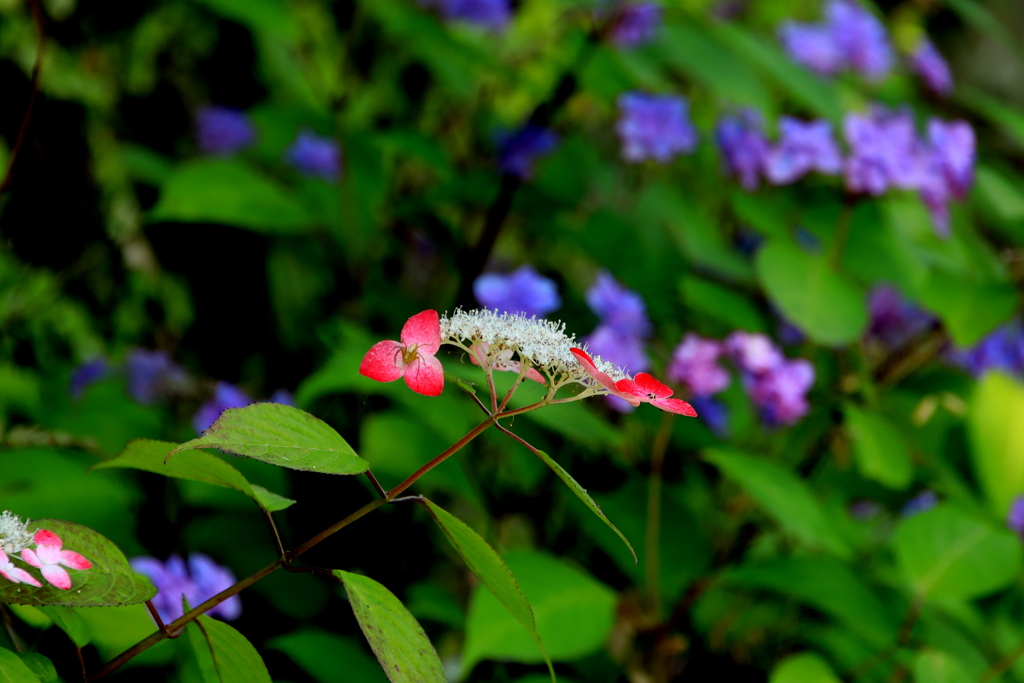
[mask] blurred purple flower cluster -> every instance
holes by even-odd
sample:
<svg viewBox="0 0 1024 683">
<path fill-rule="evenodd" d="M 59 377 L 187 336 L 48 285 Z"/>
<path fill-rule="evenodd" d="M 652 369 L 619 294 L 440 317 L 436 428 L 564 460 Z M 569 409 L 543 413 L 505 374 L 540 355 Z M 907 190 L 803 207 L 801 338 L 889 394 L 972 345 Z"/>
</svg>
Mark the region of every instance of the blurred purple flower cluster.
<svg viewBox="0 0 1024 683">
<path fill-rule="evenodd" d="M 126 356 L 124 368 L 127 380 L 127 390 L 132 399 L 143 405 L 150 405 L 184 393 L 192 386 L 192 380 L 185 369 L 173 361 L 167 351 L 157 350 L 151 351 L 137 348 L 130 351 Z"/>
<path fill-rule="evenodd" d="M 474 295 L 482 307 L 498 311 L 529 316 L 543 317 L 559 308 L 562 303 L 555 282 L 539 273 L 531 265 L 525 265 L 508 274 L 486 273 L 477 278 L 473 286 Z"/>
<path fill-rule="evenodd" d="M 669 379 L 683 384 L 692 392 L 698 404 L 715 409 L 710 396 L 725 389 L 730 383 L 729 373 L 718 363 L 728 357 L 740 370 L 743 387 L 751 399 L 760 409 L 763 420 L 769 425 L 794 424 L 810 411 L 806 396 L 814 384 L 815 373 L 813 365 L 806 359 L 787 359 L 777 345 L 764 334 L 735 331 L 723 341 L 702 338 L 695 334 L 687 334 L 675 350 L 668 371 Z M 712 428 L 721 433 L 722 429 L 711 423 Z"/>
<path fill-rule="evenodd" d="M 475 25 L 487 30 L 498 31 L 505 29 L 512 17 L 512 10 L 509 0 L 420 0 L 421 5 L 436 10 L 446 21 L 461 22 Z"/>
<path fill-rule="evenodd" d="M 219 565 L 206 555 L 192 552 L 185 563 L 179 555 L 171 555 L 165 563 L 148 556 L 135 557 L 130 562 L 132 568 L 150 579 L 159 591 L 152 601 L 162 621 L 167 625 L 183 615 L 182 595 L 188 602 L 190 607 L 194 607 L 235 584 L 237 580 L 230 569 Z M 235 620 L 241 614 L 241 598 L 235 594 L 206 613 L 210 616 L 218 616 L 226 620 Z"/>
<path fill-rule="evenodd" d="M 1007 517 L 1007 527 L 1014 532 L 1024 541 L 1024 494 L 1020 494 L 1013 499 Z"/>
<path fill-rule="evenodd" d="M 618 97 L 619 118 L 616 127 L 622 145 L 621 154 L 624 160 L 635 163 L 651 160 L 664 164 L 680 154 L 691 152 L 697 145 L 697 133 L 689 117 L 689 105 L 686 99 L 679 96 L 646 94 L 638 92 L 625 92 Z"/>
<path fill-rule="evenodd" d="M 643 2 L 624 2 L 617 9 L 613 17 L 610 32 L 610 39 L 612 43 L 621 48 L 630 48 L 639 46 L 652 41 L 661 22 L 662 8 L 656 2 Z"/>
<path fill-rule="evenodd" d="M 607 271 L 600 271 L 592 287 L 587 290 L 585 298 L 589 307 L 601 319 L 598 325 L 584 340 L 590 353 L 595 354 L 607 361 L 623 366 L 632 374 L 647 371 L 650 367 L 645 346 L 652 327 L 646 312 L 646 306 L 641 296 L 636 292 L 625 288 Z M 627 402 L 611 395 L 608 399 L 608 404 L 624 413 L 633 410 Z"/>
<path fill-rule="evenodd" d="M 953 348 L 947 356 L 956 365 L 966 370 L 976 378 L 990 371 L 1000 371 L 1024 379 L 1024 327 L 1018 319 L 996 329 L 971 348 Z"/>
<path fill-rule="evenodd" d="M 499 166 L 503 173 L 525 180 L 532 178 L 534 164 L 537 158 L 552 152 L 558 142 L 558 136 L 549 128 L 528 124 L 517 131 L 504 137 L 499 140 Z"/>
<path fill-rule="evenodd" d="M 221 381 L 216 384 L 214 396 L 200 406 L 193 419 L 193 426 L 196 432 L 200 434 L 210 427 L 225 410 L 247 406 L 255 402 L 244 390 L 227 382 Z M 279 389 L 266 401 L 294 407 L 294 400 L 289 391 Z"/>
<path fill-rule="evenodd" d="M 340 177 L 342 169 L 341 146 L 331 138 L 318 135 L 309 129 L 301 130 L 293 143 L 284 151 L 284 160 L 301 173 L 311 177 L 316 177 L 329 181 L 334 181 Z"/>
<path fill-rule="evenodd" d="M 882 80 L 890 71 L 894 62 L 894 55 L 885 26 L 872 14 L 851 0 L 829 0 L 825 7 L 825 19 L 820 23 L 785 22 L 780 28 L 779 34 L 784 47 L 795 61 L 821 74 L 832 75 L 847 69 L 858 72 L 870 80 Z"/>
<path fill-rule="evenodd" d="M 886 285 L 875 286 L 869 296 L 870 325 L 865 337 L 889 349 L 897 349 L 930 328 L 936 322 L 934 317 L 908 300 L 896 288 Z"/>
<path fill-rule="evenodd" d="M 916 73 L 927 88 L 936 94 L 946 97 L 952 93 L 954 86 L 953 78 L 948 64 L 929 38 L 922 38 L 909 57 L 909 63 L 912 70 Z"/>
<path fill-rule="evenodd" d="M 214 155 L 227 156 L 252 145 L 256 139 L 256 130 L 246 113 L 236 108 L 213 105 L 206 105 L 199 108 L 195 116 L 196 140 L 201 153 Z"/>
</svg>

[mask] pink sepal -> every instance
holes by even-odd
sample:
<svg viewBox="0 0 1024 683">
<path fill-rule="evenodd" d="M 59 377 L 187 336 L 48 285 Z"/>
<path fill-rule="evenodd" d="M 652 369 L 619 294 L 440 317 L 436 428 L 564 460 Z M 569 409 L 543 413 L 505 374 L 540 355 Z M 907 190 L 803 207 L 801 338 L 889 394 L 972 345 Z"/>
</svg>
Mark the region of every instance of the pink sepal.
<svg viewBox="0 0 1024 683">
<path fill-rule="evenodd" d="M 44 564 L 38 557 L 35 551 L 31 549 L 24 549 L 21 553 L 21 557 L 25 562 L 34 567 L 40 567 Z"/>
<path fill-rule="evenodd" d="M 92 563 L 79 553 L 67 550 L 61 550 L 60 555 L 60 564 L 75 569 L 83 570 L 92 568 Z"/>
<path fill-rule="evenodd" d="M 56 533 L 43 529 L 38 531 L 34 534 L 33 538 L 36 544 L 40 546 L 54 546 L 59 550 L 62 546 L 62 541 Z"/>
<path fill-rule="evenodd" d="M 23 583 L 41 587 L 41 584 L 30 574 L 26 571 L 13 565 L 6 554 L 0 549 L 0 574 L 14 583 Z"/>
<path fill-rule="evenodd" d="M 628 402 L 634 406 L 638 406 L 641 402 L 639 398 L 631 393 L 622 391 L 608 374 L 599 370 L 591 357 L 586 352 L 581 349 L 571 347 L 570 351 L 577 359 L 588 375 L 589 375 L 612 394 Z M 630 381 L 628 380 L 620 380 L 620 383 Z"/>
<path fill-rule="evenodd" d="M 405 368 L 404 376 L 406 384 L 414 391 L 423 395 L 432 396 L 437 396 L 442 393 L 444 381 L 444 374 L 441 362 L 432 355 L 421 355 Z"/>
<path fill-rule="evenodd" d="M 69 590 L 72 586 L 70 577 L 66 570 L 59 566 L 54 564 L 50 564 L 42 566 L 41 571 L 43 576 L 49 583 L 62 590 Z"/>
<path fill-rule="evenodd" d="M 367 352 L 361 362 L 359 369 L 360 374 L 380 382 L 389 382 L 399 379 L 403 375 L 405 368 L 402 357 L 403 345 L 393 340 L 385 340 L 377 343 Z"/>
<path fill-rule="evenodd" d="M 690 404 L 683 400 L 670 398 L 674 392 L 666 385 L 647 373 L 638 373 L 633 380 L 620 380 L 615 386 L 621 391 L 636 397 L 638 401 L 648 402 L 662 410 L 690 417 L 696 417 L 697 413 Z"/>
<path fill-rule="evenodd" d="M 400 338 L 404 346 L 416 345 L 419 353 L 431 356 L 437 353 L 441 345 L 439 316 L 436 310 L 426 310 L 409 318 L 402 329 Z"/>
<path fill-rule="evenodd" d="M 689 417 L 697 417 L 697 411 L 687 402 L 681 399 L 668 398 L 664 399 L 658 399 L 651 401 L 651 404 L 665 411 Z"/>
</svg>

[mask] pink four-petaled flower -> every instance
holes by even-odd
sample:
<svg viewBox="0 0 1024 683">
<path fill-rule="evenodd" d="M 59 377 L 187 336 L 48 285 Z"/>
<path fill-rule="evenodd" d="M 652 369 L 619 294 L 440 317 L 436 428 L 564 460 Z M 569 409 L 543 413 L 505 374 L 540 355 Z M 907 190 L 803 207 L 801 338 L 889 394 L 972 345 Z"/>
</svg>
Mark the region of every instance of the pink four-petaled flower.
<svg viewBox="0 0 1024 683">
<path fill-rule="evenodd" d="M 617 396 L 628 402 L 634 406 L 638 406 L 641 402 L 639 398 L 629 393 L 624 392 L 618 389 L 614 380 L 606 373 L 599 370 L 590 355 L 581 349 L 577 348 L 571 348 L 570 351 L 577 359 L 586 372 L 596 381 L 613 395 Z"/>
<path fill-rule="evenodd" d="M 41 588 L 41 584 L 25 570 L 17 567 L 12 563 L 5 552 L 0 549 L 0 575 L 15 583 L 24 583 L 36 586 Z"/>
<path fill-rule="evenodd" d="M 648 402 L 665 411 L 690 417 L 696 417 L 697 413 L 691 405 L 683 400 L 670 398 L 674 391 L 649 374 L 641 372 L 636 375 L 633 380 L 625 379 L 618 381 L 615 385 L 620 392 L 630 394 L 641 402 Z"/>
<path fill-rule="evenodd" d="M 400 336 L 401 342 L 390 340 L 378 342 L 365 355 L 359 367 L 360 374 L 380 382 L 389 382 L 404 377 L 406 384 L 415 392 L 429 396 L 438 396 L 443 390 L 444 375 L 441 363 L 435 356 L 441 344 L 439 315 L 435 310 L 426 310 L 409 318 L 403 327 Z"/>
<path fill-rule="evenodd" d="M 46 530 L 38 530 L 33 537 L 37 546 L 35 550 L 29 549 L 23 550 L 21 554 L 22 559 L 29 564 L 40 569 L 44 578 L 54 586 L 63 590 L 71 589 L 71 580 L 69 574 L 61 565 L 75 569 L 88 569 L 92 567 L 92 563 L 77 552 L 62 549 L 62 541 L 56 533 Z"/>
</svg>

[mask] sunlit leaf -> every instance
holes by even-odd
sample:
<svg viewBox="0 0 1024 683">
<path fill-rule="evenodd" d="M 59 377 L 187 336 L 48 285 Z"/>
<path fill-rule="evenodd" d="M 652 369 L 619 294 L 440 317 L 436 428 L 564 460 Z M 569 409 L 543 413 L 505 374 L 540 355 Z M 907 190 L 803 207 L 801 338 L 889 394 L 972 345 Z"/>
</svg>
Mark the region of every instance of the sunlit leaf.
<svg viewBox="0 0 1024 683">
<path fill-rule="evenodd" d="M 804 653 L 786 658 L 774 668 L 769 678 L 769 683 L 841 683 L 841 679 L 836 675 L 826 661 L 814 653 Z"/>
<path fill-rule="evenodd" d="M 91 641 L 90 629 L 77 610 L 70 607 L 51 605 L 38 607 L 41 611 L 51 619 L 55 625 L 65 632 L 78 648 L 82 648 Z"/>
<path fill-rule="evenodd" d="M 19 658 L 17 654 L 4 648 L 0 648 L 0 680 L 3 683 L 39 683 L 40 679 L 33 673 L 32 669 Z"/>
<path fill-rule="evenodd" d="M 1007 517 L 1013 499 L 1024 492 L 1024 432 L 1024 386 L 1019 381 L 997 372 L 989 372 L 978 383 L 971 400 L 967 421 L 974 471 L 995 515 L 1001 519 Z"/>
</svg>

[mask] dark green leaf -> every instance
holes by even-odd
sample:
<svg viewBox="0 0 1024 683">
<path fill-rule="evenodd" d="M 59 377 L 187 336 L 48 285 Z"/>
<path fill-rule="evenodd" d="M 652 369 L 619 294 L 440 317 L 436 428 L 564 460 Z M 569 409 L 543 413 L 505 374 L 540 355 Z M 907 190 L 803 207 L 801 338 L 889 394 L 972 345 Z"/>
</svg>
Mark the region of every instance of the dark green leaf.
<svg viewBox="0 0 1024 683">
<path fill-rule="evenodd" d="M 393 683 L 446 683 L 446 675 L 437 654 L 422 628 L 400 601 L 382 585 L 366 577 L 338 570 L 332 573 L 342 581 L 357 620 L 362 630 L 389 680 Z"/>
<path fill-rule="evenodd" d="M 226 410 L 202 436 L 180 445 L 168 454 L 168 458 L 191 449 L 215 448 L 287 468 L 331 474 L 359 474 L 370 468 L 334 429 L 319 419 L 297 408 L 275 403 L 257 403 L 245 407 Z"/>
<path fill-rule="evenodd" d="M 17 654 L 4 648 L 0 648 L 0 683 L 39 683 L 40 679 L 33 673 L 32 669 L 19 658 Z"/>
<path fill-rule="evenodd" d="M 282 651 L 311 676 L 320 683 L 382 683 L 388 679 L 376 661 L 356 641 L 329 632 L 307 627 L 294 632 L 273 638 L 267 642 L 267 647 Z"/>
<path fill-rule="evenodd" d="M 633 557 L 635 565 L 638 559 L 630 542 L 604 514 L 596 503 L 586 491 L 562 467 L 543 451 L 535 450 L 535 452 L 556 474 L 584 504 L 608 526 L 626 545 Z"/>
<path fill-rule="evenodd" d="M 758 253 L 756 259 L 757 272 L 768 294 L 784 315 L 814 340 L 827 345 L 840 345 L 854 341 L 862 334 L 869 319 L 864 293 L 832 268 L 825 256 L 809 254 L 794 244 L 779 239 L 771 239 Z"/>
<path fill-rule="evenodd" d="M 913 667 L 915 683 L 959 683 L 972 679 L 959 660 L 950 654 L 934 648 L 927 648 L 920 651 L 917 656 Z"/>
<path fill-rule="evenodd" d="M 257 504 L 271 512 L 288 507 L 295 502 L 259 487 L 251 485 L 236 468 L 214 455 L 199 450 L 182 452 L 172 459 L 168 459 L 168 454 L 178 446 L 172 443 L 147 440 L 134 440 L 115 458 L 96 465 L 92 469 L 117 468 L 129 468 L 152 472 L 170 477 L 201 482 L 238 491 L 253 499 Z"/>
<path fill-rule="evenodd" d="M 913 468 L 908 447 L 901 433 L 883 416 L 877 413 L 867 412 L 851 404 L 845 407 L 846 425 L 850 436 L 857 465 L 862 475 L 891 488 L 902 490 L 908 486 L 913 476 Z"/>
<path fill-rule="evenodd" d="M 314 221 L 304 206 L 292 198 L 285 189 L 238 161 L 219 159 L 203 159 L 182 164 L 169 176 L 162 189 L 160 198 L 149 217 L 154 221 L 220 223 L 266 232 L 293 233 L 310 227 Z"/>
<path fill-rule="evenodd" d="M 54 624 L 64 631 L 79 648 L 83 647 L 91 641 L 91 634 L 89 628 L 76 609 L 69 607 L 52 605 L 38 607 L 42 612 L 52 620 Z"/>
<path fill-rule="evenodd" d="M 43 519 L 33 521 L 30 525 L 31 530 L 46 529 L 54 532 L 62 539 L 64 549 L 77 551 L 93 563 L 92 568 L 87 570 L 69 570 L 72 582 L 71 590 L 61 590 L 46 583 L 40 588 L 25 584 L 0 583 L 0 603 L 26 604 L 35 606 L 52 605 L 73 607 L 80 606 L 111 606 L 135 604 L 151 599 L 156 593 L 156 588 L 144 577 L 133 570 L 120 550 L 110 541 L 88 527 L 60 520 Z M 35 570 L 29 569 L 30 573 L 35 574 Z"/>
<path fill-rule="evenodd" d="M 543 654 L 553 681 L 555 677 L 553 666 L 537 631 L 533 611 L 507 566 L 489 544 L 467 525 L 429 500 L 423 500 L 424 505 L 466 562 L 470 569 L 530 634 Z"/>
<path fill-rule="evenodd" d="M 705 458 L 719 468 L 728 477 L 736 482 L 771 514 L 786 531 L 810 546 L 829 550 L 843 557 L 850 555 L 850 550 L 830 525 L 826 515 L 807 484 L 790 471 L 777 464 L 758 458 L 738 453 L 721 450 L 713 450 L 705 453 Z"/>
<path fill-rule="evenodd" d="M 1019 538 L 1005 528 L 998 528 L 948 504 L 943 505 L 905 519 L 895 531 L 892 542 L 899 566 L 917 596 L 921 598 L 964 600 L 982 596 L 1009 585 L 1021 570 L 1024 555 Z"/>
<path fill-rule="evenodd" d="M 256 649 L 244 636 L 231 626 L 221 621 L 205 616 L 201 616 L 194 622 L 189 624 L 186 629 L 190 643 L 196 655 L 203 678 L 205 683 L 271 683 L 271 678 L 263 661 Z"/>
</svg>

